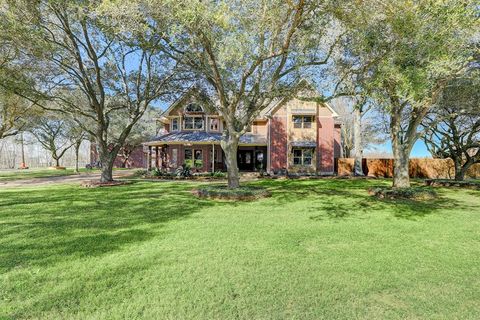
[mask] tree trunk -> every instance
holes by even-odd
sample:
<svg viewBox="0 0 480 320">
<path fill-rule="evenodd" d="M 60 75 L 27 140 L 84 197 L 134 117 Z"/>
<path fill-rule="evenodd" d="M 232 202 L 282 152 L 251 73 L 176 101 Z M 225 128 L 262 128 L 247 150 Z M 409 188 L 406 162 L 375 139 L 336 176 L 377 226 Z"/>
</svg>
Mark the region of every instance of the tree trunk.
<svg viewBox="0 0 480 320">
<path fill-rule="evenodd" d="M 119 151 L 115 152 L 115 148 L 111 152 L 107 146 L 100 146 L 99 150 L 100 152 L 101 173 L 100 182 L 104 183 L 113 181 L 113 169 L 114 161 L 118 152 Z"/>
<path fill-rule="evenodd" d="M 354 176 L 364 176 L 362 164 L 363 153 L 362 140 L 362 127 L 361 120 L 362 116 L 361 111 L 358 107 L 354 109 L 354 121 L 353 125 L 354 133 L 354 148 L 355 152 L 354 167 Z"/>
<path fill-rule="evenodd" d="M 221 141 L 221 146 L 225 154 L 225 159 L 227 167 L 228 188 L 233 189 L 240 187 L 239 176 L 239 172 L 237 160 L 237 153 L 238 149 L 239 137 L 231 136 L 231 135 Z"/>
<path fill-rule="evenodd" d="M 131 155 L 134 149 L 127 151 L 126 152 L 124 148 L 123 155 L 124 159 L 122 163 L 122 168 L 128 168 L 130 167 L 129 160 Z"/>
<path fill-rule="evenodd" d="M 455 160 L 454 158 L 455 168 L 455 180 L 458 181 L 463 181 L 468 170 L 475 162 L 470 159 L 471 160 L 467 161 L 462 165 L 462 159 L 460 158 L 461 159 L 456 158 Z"/>
<path fill-rule="evenodd" d="M 80 145 L 76 144 L 75 147 L 75 173 L 79 174 L 79 151 Z"/>
<path fill-rule="evenodd" d="M 393 188 L 406 188 L 410 187 L 409 168 L 409 157 L 410 149 L 407 145 L 402 145 L 399 140 L 397 135 L 401 133 L 392 133 L 392 144 L 394 159 Z"/>
<path fill-rule="evenodd" d="M 59 160 L 61 159 L 57 158 L 54 158 L 56 165 L 56 167 L 60 167 L 60 165 Z"/>
</svg>

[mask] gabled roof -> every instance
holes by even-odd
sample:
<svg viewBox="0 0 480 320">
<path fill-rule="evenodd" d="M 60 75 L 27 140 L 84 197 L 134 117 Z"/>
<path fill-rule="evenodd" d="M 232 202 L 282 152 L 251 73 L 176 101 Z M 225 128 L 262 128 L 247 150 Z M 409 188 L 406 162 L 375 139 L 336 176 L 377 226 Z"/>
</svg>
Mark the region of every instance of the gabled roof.
<svg viewBox="0 0 480 320">
<path fill-rule="evenodd" d="M 187 92 L 180 97 L 174 102 L 160 115 L 159 120 L 167 121 L 166 116 L 180 104 L 185 102 L 189 98 L 193 95 L 197 95 L 202 94 L 197 87 L 191 86 L 187 91 Z M 294 97 L 289 96 L 284 98 L 277 98 L 272 101 L 268 106 L 261 110 L 258 117 L 263 118 L 271 116 L 283 103 L 287 102 Z M 296 92 L 298 93 L 303 89 L 307 88 L 313 92 L 316 96 L 320 97 L 321 95 L 313 84 L 308 80 L 303 78 L 298 83 Z M 335 110 L 326 102 L 321 102 L 322 106 L 323 105 L 331 111 L 334 118 L 339 116 Z"/>
<path fill-rule="evenodd" d="M 199 91 L 198 90 L 198 89 L 192 86 L 181 96 L 175 101 L 165 110 L 161 113 L 161 117 L 165 117 L 181 103 L 183 102 L 193 94 Z"/>
<path fill-rule="evenodd" d="M 289 101 L 296 96 L 292 96 L 294 97 L 286 97 L 282 99 L 280 99 L 270 106 L 265 109 L 270 108 L 263 113 L 267 116 L 270 116 L 275 112 L 285 103 Z M 310 89 L 316 96 L 320 97 L 321 95 L 315 87 L 311 82 L 304 78 L 299 81 L 299 82 L 297 86 L 297 90 L 296 91 L 297 93 L 306 88 Z M 323 105 L 332 112 L 332 116 L 334 117 L 338 117 L 339 116 L 337 112 L 327 103 L 325 102 L 321 102 L 322 106 Z"/>
</svg>

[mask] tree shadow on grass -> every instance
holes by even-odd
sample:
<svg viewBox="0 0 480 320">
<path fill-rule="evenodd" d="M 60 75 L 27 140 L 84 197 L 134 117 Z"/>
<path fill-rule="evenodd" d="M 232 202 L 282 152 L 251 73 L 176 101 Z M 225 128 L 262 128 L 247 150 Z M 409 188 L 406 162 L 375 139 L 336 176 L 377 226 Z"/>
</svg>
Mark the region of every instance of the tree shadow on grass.
<svg viewBox="0 0 480 320">
<path fill-rule="evenodd" d="M 206 207 L 215 206 L 215 202 L 193 198 L 190 193 L 191 185 L 173 184 L 159 184 L 137 183 L 139 184 L 109 188 L 87 189 L 71 186 L 2 192 L 0 199 L 0 270 L 9 270 L 13 268 L 32 265 L 50 265 L 60 262 L 66 258 L 97 256 L 118 250 L 125 246 L 148 240 L 155 237 L 164 236 L 165 232 L 164 227 L 168 222 L 187 218 L 196 212 Z"/>
<path fill-rule="evenodd" d="M 413 220 L 446 210 L 448 210 L 465 205 L 453 199 L 442 196 L 436 199 L 424 201 L 406 200 L 396 200 L 378 199 L 368 194 L 367 189 L 374 185 L 389 185 L 392 181 L 382 180 L 366 180 L 322 179 L 317 180 L 275 180 L 262 182 L 261 184 L 269 188 L 275 201 L 280 205 L 300 200 L 311 200 L 317 203 L 322 200 L 322 203 L 310 208 L 309 211 L 320 213 L 309 218 L 312 220 L 335 219 L 339 220 L 349 218 L 362 218 L 366 214 L 375 214 L 375 212 L 392 212 L 394 217 L 404 219 Z"/>
</svg>

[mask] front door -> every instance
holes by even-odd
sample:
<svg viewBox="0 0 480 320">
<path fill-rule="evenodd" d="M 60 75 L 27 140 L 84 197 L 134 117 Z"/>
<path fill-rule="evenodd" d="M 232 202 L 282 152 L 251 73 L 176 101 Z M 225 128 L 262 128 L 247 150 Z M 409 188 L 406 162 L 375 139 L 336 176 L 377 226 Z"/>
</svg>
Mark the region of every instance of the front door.
<svg viewBox="0 0 480 320">
<path fill-rule="evenodd" d="M 254 169 L 254 164 L 253 151 L 251 150 L 238 150 L 237 157 L 238 164 L 239 170 L 244 171 L 253 171 Z"/>
</svg>

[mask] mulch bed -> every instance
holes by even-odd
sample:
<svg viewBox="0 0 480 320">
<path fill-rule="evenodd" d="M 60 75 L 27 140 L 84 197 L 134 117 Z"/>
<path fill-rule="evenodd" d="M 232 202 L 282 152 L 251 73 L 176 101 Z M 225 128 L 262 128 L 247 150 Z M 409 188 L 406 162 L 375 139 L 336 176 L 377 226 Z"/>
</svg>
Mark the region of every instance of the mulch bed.
<svg viewBox="0 0 480 320">
<path fill-rule="evenodd" d="M 402 200 L 412 200 L 421 201 L 432 200 L 437 198 L 437 193 L 433 190 L 422 187 L 399 188 L 383 187 L 372 187 L 368 189 L 369 196 L 370 195 L 380 199 L 395 200 L 399 199 Z"/>
<path fill-rule="evenodd" d="M 222 177 L 202 176 L 193 176 L 189 177 L 175 176 L 147 176 L 143 178 L 149 180 L 155 179 L 153 180 L 192 180 L 199 181 L 218 180 L 226 180 L 226 177 Z"/>
<path fill-rule="evenodd" d="M 81 183 L 81 186 L 87 188 L 93 188 L 106 187 L 110 187 L 124 185 L 130 184 L 133 182 L 129 181 L 120 181 L 116 180 L 109 182 L 102 182 L 95 180 L 90 180 L 92 181 L 88 181 Z"/>
<path fill-rule="evenodd" d="M 433 179 L 428 179 L 426 180 L 425 181 L 425 185 L 435 187 L 454 187 L 471 189 L 475 189 L 480 190 L 480 182 L 476 181 L 457 181 L 453 180 Z"/>
<path fill-rule="evenodd" d="M 270 197 L 271 193 L 267 189 L 260 187 L 246 186 L 242 186 L 236 189 L 230 189 L 226 186 L 214 185 L 216 186 L 203 186 L 192 190 L 192 194 L 200 198 L 219 200 L 251 201 L 263 198 Z"/>
</svg>

